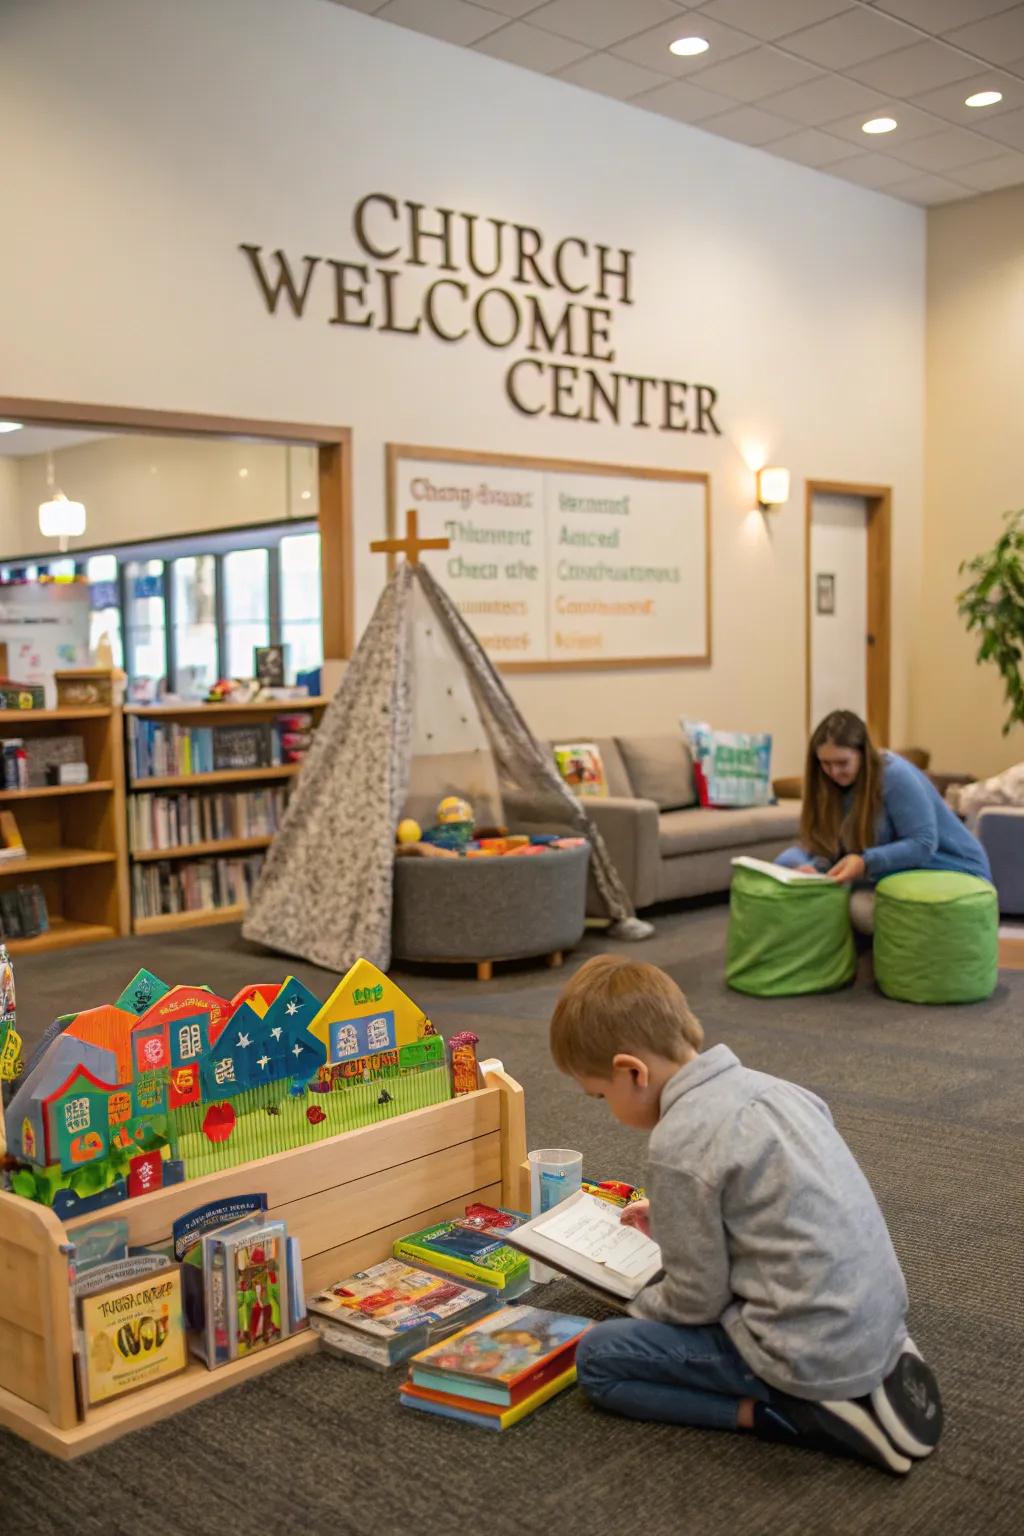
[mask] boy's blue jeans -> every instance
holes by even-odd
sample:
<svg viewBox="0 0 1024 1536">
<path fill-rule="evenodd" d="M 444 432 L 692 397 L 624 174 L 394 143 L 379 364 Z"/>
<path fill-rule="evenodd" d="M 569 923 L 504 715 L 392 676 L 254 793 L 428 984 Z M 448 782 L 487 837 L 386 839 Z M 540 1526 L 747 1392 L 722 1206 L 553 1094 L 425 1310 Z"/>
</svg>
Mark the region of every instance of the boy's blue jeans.
<svg viewBox="0 0 1024 1536">
<path fill-rule="evenodd" d="M 750 1371 L 721 1326 L 684 1326 L 623 1317 L 597 1324 L 580 1340 L 576 1355 L 578 1382 L 585 1394 L 600 1408 L 630 1417 L 705 1428 L 736 1429 L 738 1404 L 743 1397 L 767 1402 L 770 1388 Z"/>
</svg>

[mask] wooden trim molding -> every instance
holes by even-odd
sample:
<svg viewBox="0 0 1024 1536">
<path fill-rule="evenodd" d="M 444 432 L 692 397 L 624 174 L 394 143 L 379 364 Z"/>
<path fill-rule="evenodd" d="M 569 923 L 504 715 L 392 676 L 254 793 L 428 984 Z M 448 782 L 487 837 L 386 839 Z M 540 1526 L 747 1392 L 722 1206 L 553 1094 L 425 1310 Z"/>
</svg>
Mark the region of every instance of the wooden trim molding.
<svg viewBox="0 0 1024 1536">
<path fill-rule="evenodd" d="M 225 438 L 233 441 L 312 445 L 318 447 L 319 521 L 321 537 L 322 627 L 325 660 L 348 659 L 354 650 L 354 598 L 351 464 L 352 460 L 352 433 L 349 427 L 274 421 L 128 407 L 0 396 L 0 417 L 30 425 L 59 425 L 153 435 Z"/>
</svg>

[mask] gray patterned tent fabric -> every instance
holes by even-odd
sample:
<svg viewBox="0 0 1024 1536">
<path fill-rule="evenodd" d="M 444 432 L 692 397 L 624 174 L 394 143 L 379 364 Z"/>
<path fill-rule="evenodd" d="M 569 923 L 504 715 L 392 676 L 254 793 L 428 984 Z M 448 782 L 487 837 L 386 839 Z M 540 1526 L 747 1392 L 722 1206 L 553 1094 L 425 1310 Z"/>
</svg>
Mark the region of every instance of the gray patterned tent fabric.
<svg viewBox="0 0 1024 1536">
<path fill-rule="evenodd" d="M 645 938 L 652 926 L 637 919 L 605 846 L 584 807 L 563 782 L 548 754 L 535 740 L 488 657 L 448 597 L 426 568 L 402 563 L 388 582 L 337 694 L 325 712 L 282 825 L 272 845 L 242 931 L 247 939 L 339 972 L 363 956 L 383 969 L 390 963 L 391 915 L 395 828 L 405 807 L 412 755 L 416 660 L 412 614 L 417 586 L 463 669 L 503 783 L 555 803 L 562 820 L 591 842 L 594 877 L 618 938 Z"/>
</svg>

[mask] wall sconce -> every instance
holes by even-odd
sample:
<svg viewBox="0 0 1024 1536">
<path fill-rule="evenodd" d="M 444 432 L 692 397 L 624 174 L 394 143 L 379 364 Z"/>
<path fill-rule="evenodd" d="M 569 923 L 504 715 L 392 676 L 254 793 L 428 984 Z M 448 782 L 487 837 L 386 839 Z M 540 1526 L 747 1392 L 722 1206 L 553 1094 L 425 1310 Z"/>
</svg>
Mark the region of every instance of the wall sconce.
<svg viewBox="0 0 1024 1536">
<path fill-rule="evenodd" d="M 756 473 L 756 491 L 758 503 L 763 512 L 773 510 L 789 501 L 790 493 L 790 470 L 780 467 L 762 467 Z"/>
<path fill-rule="evenodd" d="M 52 454 L 48 455 L 46 481 L 50 497 L 39 505 L 38 512 L 40 530 L 43 536 L 58 539 L 61 552 L 66 552 L 69 538 L 79 537 L 84 533 L 86 525 L 86 510 L 83 503 L 69 500 L 62 491 L 56 488 Z"/>
</svg>

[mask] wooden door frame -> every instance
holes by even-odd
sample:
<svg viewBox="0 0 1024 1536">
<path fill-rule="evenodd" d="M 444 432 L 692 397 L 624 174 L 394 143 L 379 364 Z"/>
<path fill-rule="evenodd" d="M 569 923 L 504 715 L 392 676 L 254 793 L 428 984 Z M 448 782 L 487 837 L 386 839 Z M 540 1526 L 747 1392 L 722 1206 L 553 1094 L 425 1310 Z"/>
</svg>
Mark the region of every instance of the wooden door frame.
<svg viewBox="0 0 1024 1536">
<path fill-rule="evenodd" d="M 866 688 L 868 724 L 877 746 L 889 746 L 891 719 L 891 533 L 892 487 L 808 478 L 805 489 L 805 559 L 804 563 L 805 611 L 805 719 L 808 736 L 816 723 L 811 718 L 812 658 L 812 630 L 813 616 L 811 586 L 812 564 L 811 548 L 814 496 L 820 494 L 863 498 L 867 509 L 867 632 L 865 639 L 867 662 Z"/>
<path fill-rule="evenodd" d="M 319 522 L 321 541 L 322 623 L 324 660 L 350 659 L 354 646 L 354 603 L 351 468 L 351 428 L 72 402 L 0 397 L 0 418 L 35 426 L 71 426 L 155 435 L 217 438 L 256 443 L 307 444 L 318 448 Z"/>
</svg>

